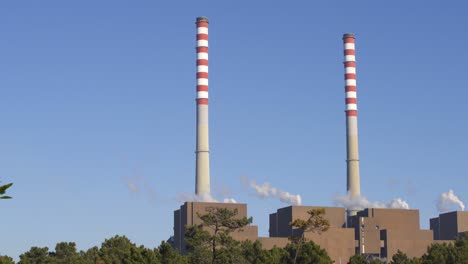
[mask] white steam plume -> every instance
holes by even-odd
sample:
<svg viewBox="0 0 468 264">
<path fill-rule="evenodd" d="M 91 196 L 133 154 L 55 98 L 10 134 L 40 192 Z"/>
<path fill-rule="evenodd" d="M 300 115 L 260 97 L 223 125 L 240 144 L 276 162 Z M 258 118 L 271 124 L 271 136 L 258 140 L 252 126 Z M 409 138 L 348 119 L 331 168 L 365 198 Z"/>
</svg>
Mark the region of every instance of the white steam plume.
<svg viewBox="0 0 468 264">
<path fill-rule="evenodd" d="M 409 204 L 407 202 L 400 198 L 397 198 L 390 201 L 391 202 L 386 203 L 386 207 L 388 208 L 403 209 L 410 209 Z"/>
<path fill-rule="evenodd" d="M 208 193 L 204 193 L 199 195 L 193 194 L 184 193 L 180 195 L 179 196 L 177 199 L 179 202 L 220 202 Z"/>
<path fill-rule="evenodd" d="M 300 195 L 299 194 L 295 195 L 290 193 L 271 186 L 270 183 L 266 182 L 260 185 L 255 182 L 254 180 L 250 180 L 249 182 L 248 180 L 249 187 L 255 190 L 257 196 L 262 197 L 260 198 L 274 197 L 279 198 L 280 201 L 293 205 L 300 205 L 302 204 L 302 200 Z M 244 181 L 247 179 L 243 179 Z"/>
<path fill-rule="evenodd" d="M 222 201 L 225 203 L 237 203 L 237 201 L 235 199 L 231 198 L 226 198 Z"/>
<path fill-rule="evenodd" d="M 180 196 L 176 199 L 180 202 L 208 202 L 219 203 L 220 201 L 215 198 L 210 194 L 208 193 L 204 193 L 199 195 L 191 194 L 183 193 L 185 194 L 178 195 Z M 235 199 L 231 198 L 226 198 L 222 201 L 225 203 L 237 203 Z"/>
<path fill-rule="evenodd" d="M 464 210 L 465 206 L 464 204 L 457 195 L 455 195 L 454 191 L 450 189 L 448 192 L 442 193 L 439 197 L 437 204 L 437 210 L 440 212 L 445 212 L 450 210 L 451 206 L 456 205 L 460 207 L 462 211 Z"/>
<path fill-rule="evenodd" d="M 334 200 L 335 204 L 341 205 L 346 208 L 350 208 L 358 210 L 362 210 L 366 208 L 384 208 L 405 209 L 410 209 L 409 204 L 401 198 L 397 198 L 385 203 L 370 201 L 364 196 L 360 196 L 352 198 L 348 192 L 348 195 L 335 197 Z"/>
</svg>

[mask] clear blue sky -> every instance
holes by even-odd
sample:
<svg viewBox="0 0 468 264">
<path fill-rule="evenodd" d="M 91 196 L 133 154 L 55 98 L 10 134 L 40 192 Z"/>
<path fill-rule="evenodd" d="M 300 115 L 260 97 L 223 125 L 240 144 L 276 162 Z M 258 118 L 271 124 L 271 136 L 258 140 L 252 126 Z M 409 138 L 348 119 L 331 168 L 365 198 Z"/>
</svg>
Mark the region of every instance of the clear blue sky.
<svg viewBox="0 0 468 264">
<path fill-rule="evenodd" d="M 195 17 L 210 17 L 210 115 L 212 191 L 219 199 L 225 194 L 249 205 L 249 212 L 264 237 L 268 233 L 268 214 L 286 205 L 274 199 L 259 199 L 241 184 L 241 175 L 301 195 L 304 205 L 333 205 L 333 196 L 345 194 L 345 131 L 342 33 L 356 32 L 362 194 L 369 199 L 383 202 L 399 196 L 420 210 L 422 226 L 427 227 L 429 218 L 437 215 L 435 202 L 440 193 L 452 189 L 467 203 L 468 126 L 467 15 L 468 3 L 461 1 L 252 1 L 1 1 L 0 9 L 0 180 L 15 183 L 9 192 L 15 199 L 1 202 L 0 253 L 16 257 L 33 246 L 53 247 L 59 241 L 75 241 L 80 249 L 87 249 L 116 234 L 126 235 L 135 243 L 153 248 L 172 234 L 173 212 L 181 204 L 176 198 L 182 194 L 194 192 L 195 101 Z M 132 193 L 127 186 L 127 179 L 139 182 L 141 190 Z"/>
</svg>

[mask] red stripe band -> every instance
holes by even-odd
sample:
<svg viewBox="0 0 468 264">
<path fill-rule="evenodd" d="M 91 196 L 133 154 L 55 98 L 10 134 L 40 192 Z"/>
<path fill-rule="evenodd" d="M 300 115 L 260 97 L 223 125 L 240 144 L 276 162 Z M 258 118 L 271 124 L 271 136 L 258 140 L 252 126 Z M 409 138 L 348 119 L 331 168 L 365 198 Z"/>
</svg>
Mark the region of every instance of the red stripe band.
<svg viewBox="0 0 468 264">
<path fill-rule="evenodd" d="M 346 116 L 357 116 L 357 110 L 347 110 L 349 111 L 344 111 L 346 112 Z"/>
<path fill-rule="evenodd" d="M 356 92 L 357 91 L 356 86 L 346 86 L 345 89 L 346 92 L 354 92 L 352 91 Z"/>
<path fill-rule="evenodd" d="M 197 100 L 197 104 L 202 105 L 208 105 L 208 99 L 195 99 Z"/>
<path fill-rule="evenodd" d="M 349 73 L 351 74 L 345 74 L 345 79 L 356 79 L 356 74 L 355 74 Z"/>
<path fill-rule="evenodd" d="M 197 25 L 197 27 L 208 27 L 208 23 L 204 21 L 200 21 L 196 23 Z"/>
<path fill-rule="evenodd" d="M 350 49 L 346 49 L 345 51 L 344 49 L 344 54 L 347 55 L 355 55 L 355 50 Z"/>
<path fill-rule="evenodd" d="M 357 104 L 357 98 L 346 98 L 345 101 L 346 104 Z"/>
<path fill-rule="evenodd" d="M 355 39 L 352 37 L 346 37 L 348 38 L 344 38 L 344 43 L 355 43 Z"/>
<path fill-rule="evenodd" d="M 345 67 L 354 67 L 355 69 L 356 65 L 356 62 L 354 61 L 346 61 L 348 62 L 344 62 Z"/>
<path fill-rule="evenodd" d="M 208 47 L 197 47 L 197 53 L 202 52 L 203 52 L 207 53 L 208 51 Z"/>
<path fill-rule="evenodd" d="M 201 60 L 197 60 L 197 67 L 199 65 L 208 66 L 208 60 L 200 59 Z"/>
<path fill-rule="evenodd" d="M 208 91 L 208 86 L 206 85 L 197 85 L 197 91 Z"/>
<path fill-rule="evenodd" d="M 197 34 L 197 40 L 208 40 L 208 34 Z"/>
<path fill-rule="evenodd" d="M 197 78 L 204 78 L 208 79 L 208 73 L 206 72 L 198 72 L 197 74 Z"/>
</svg>

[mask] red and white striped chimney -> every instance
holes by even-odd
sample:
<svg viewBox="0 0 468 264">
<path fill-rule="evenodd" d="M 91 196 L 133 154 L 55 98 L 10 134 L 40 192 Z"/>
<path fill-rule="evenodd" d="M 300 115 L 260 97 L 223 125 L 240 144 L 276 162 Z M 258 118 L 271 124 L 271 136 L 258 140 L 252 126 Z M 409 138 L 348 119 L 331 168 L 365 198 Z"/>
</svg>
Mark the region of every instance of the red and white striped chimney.
<svg viewBox="0 0 468 264">
<path fill-rule="evenodd" d="M 360 185 L 359 162 L 358 139 L 357 108 L 356 69 L 355 46 L 355 36 L 351 33 L 343 34 L 344 52 L 345 82 L 345 91 L 346 97 L 345 102 L 346 106 L 345 110 L 346 116 L 347 138 L 347 192 L 351 199 L 356 198 L 360 196 Z M 348 216 L 356 215 L 358 208 L 348 208 Z"/>
<path fill-rule="evenodd" d="M 196 49 L 197 59 L 197 71 L 196 75 L 197 83 L 196 101 L 197 109 L 197 129 L 196 152 L 196 186 L 195 191 L 196 195 L 205 195 L 210 193 L 210 179 L 209 156 L 209 140 L 208 117 L 208 22 L 208 18 L 204 17 L 197 17 L 196 21 L 197 35 Z"/>
</svg>

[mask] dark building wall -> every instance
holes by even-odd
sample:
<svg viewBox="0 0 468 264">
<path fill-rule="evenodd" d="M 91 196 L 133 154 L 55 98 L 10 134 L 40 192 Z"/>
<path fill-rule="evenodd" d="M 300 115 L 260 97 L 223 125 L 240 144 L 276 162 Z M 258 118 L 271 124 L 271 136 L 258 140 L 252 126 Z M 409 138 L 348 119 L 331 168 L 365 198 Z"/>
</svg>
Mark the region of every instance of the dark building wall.
<svg viewBox="0 0 468 264">
<path fill-rule="evenodd" d="M 462 211 L 455 211 L 451 212 L 444 213 L 439 215 L 439 217 L 430 219 L 430 227 L 434 232 L 434 240 L 451 240 L 457 237 L 460 233 L 468 231 L 468 212 Z"/>
<path fill-rule="evenodd" d="M 457 219 L 458 221 L 457 212 L 448 212 L 450 213 L 441 214 L 439 217 L 439 239 L 455 239 L 458 233 L 458 226 Z"/>
<path fill-rule="evenodd" d="M 277 214 L 275 213 L 269 215 L 269 237 L 277 237 Z"/>
<path fill-rule="evenodd" d="M 433 239 L 435 240 L 439 240 L 440 238 L 440 232 L 439 219 L 438 217 L 436 218 L 431 218 L 430 221 L 430 229 L 433 230 Z"/>
<path fill-rule="evenodd" d="M 289 225 L 291 222 L 293 218 L 292 213 L 292 206 L 287 207 L 278 209 L 276 215 L 277 215 L 276 219 L 277 223 L 277 227 L 276 231 L 277 237 L 288 237 L 292 235 L 292 229 Z"/>
<path fill-rule="evenodd" d="M 180 235 L 181 229 L 181 216 L 180 218 L 181 210 L 179 209 L 175 211 L 174 212 L 174 238 L 174 244 L 173 246 L 177 249 L 181 249 L 182 247 L 181 242 L 182 244 L 181 237 L 181 233 Z"/>
</svg>

